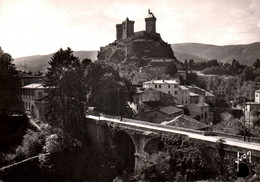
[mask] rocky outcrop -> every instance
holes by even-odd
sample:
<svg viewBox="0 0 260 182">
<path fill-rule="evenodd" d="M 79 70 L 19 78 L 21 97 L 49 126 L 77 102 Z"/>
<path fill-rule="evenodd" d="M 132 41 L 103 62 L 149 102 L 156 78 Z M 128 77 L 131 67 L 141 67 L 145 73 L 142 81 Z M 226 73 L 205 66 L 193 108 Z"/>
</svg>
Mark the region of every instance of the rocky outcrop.
<svg viewBox="0 0 260 182">
<path fill-rule="evenodd" d="M 99 61 L 103 61 L 114 66 L 119 64 L 123 62 L 129 64 L 134 64 L 138 67 L 144 66 L 148 65 L 149 62 L 154 59 L 172 59 L 176 61 L 176 59 L 170 45 L 162 40 L 159 34 L 154 35 L 150 35 L 143 31 L 144 32 L 137 32 L 126 39 L 121 40 L 117 40 L 114 42 L 106 46 L 101 48 L 97 56 Z"/>
</svg>

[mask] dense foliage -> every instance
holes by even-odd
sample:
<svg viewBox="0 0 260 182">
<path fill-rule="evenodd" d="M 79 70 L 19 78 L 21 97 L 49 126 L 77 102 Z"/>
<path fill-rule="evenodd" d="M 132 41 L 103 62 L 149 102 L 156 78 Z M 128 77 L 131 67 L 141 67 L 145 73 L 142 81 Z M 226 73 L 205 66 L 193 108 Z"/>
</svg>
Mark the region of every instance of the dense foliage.
<svg viewBox="0 0 260 182">
<path fill-rule="evenodd" d="M 69 48 L 65 50 L 61 49 L 54 54 L 49 62 L 50 66 L 46 75 L 47 77 L 46 86 L 48 90 L 48 95 L 46 99 L 45 110 L 46 118 L 47 122 L 56 127 L 62 128 L 66 132 L 70 132 L 76 135 L 81 131 L 80 124 L 84 119 L 84 102 L 86 93 L 85 90 L 83 75 L 83 70 L 80 63 L 79 59 L 73 55 L 73 51 Z"/>
<path fill-rule="evenodd" d="M 150 155 L 146 153 L 138 155 L 141 161 L 141 168 L 134 177 L 134 182 L 139 180 L 143 181 L 178 181 L 182 182 L 187 181 L 193 181 L 209 179 L 220 179 L 226 181 L 234 180 L 235 176 L 235 168 L 233 164 L 232 158 L 227 154 L 225 154 L 223 141 L 219 141 L 214 149 L 210 149 L 205 143 L 193 140 L 183 136 L 176 135 L 172 137 L 161 137 L 165 147 L 163 151 Z"/>
<path fill-rule="evenodd" d="M 8 53 L 4 53 L 0 46 L 0 101 L 1 99 L 0 106 L 0 111 L 7 113 L 16 109 L 15 107 L 18 103 L 19 87 L 20 89 L 21 84 L 20 80 L 18 76 L 18 72 L 16 69 L 14 64 L 12 63 L 13 61 L 12 57 Z"/>
<path fill-rule="evenodd" d="M 103 63 L 96 62 L 90 64 L 86 67 L 85 74 L 85 83 L 87 86 L 88 95 L 87 96 L 87 102 L 88 106 L 97 107 L 99 111 L 106 114 L 117 115 L 122 115 L 130 117 L 131 115 L 131 111 L 126 102 L 132 100 L 132 96 L 134 92 L 133 88 L 130 82 L 120 77 L 117 71 L 116 71 L 111 67 Z"/>
</svg>

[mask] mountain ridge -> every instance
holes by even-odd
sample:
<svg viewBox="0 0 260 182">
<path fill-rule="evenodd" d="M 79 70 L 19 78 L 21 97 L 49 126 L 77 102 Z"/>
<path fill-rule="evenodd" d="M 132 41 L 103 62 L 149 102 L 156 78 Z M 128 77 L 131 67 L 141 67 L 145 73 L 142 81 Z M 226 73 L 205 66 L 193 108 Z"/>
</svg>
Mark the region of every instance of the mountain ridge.
<svg viewBox="0 0 260 182">
<path fill-rule="evenodd" d="M 171 44 L 171 48 L 172 48 L 177 59 L 182 62 L 186 59 L 187 61 L 192 59 L 196 62 L 212 60 L 213 59 L 217 59 L 218 61 L 231 63 L 234 58 L 241 63 L 249 66 L 253 64 L 258 57 L 260 60 L 260 42 L 256 42 L 249 44 L 225 45 L 215 45 L 209 44 L 197 43 L 191 42 L 193 43 L 181 43 Z M 53 54 L 48 54 L 46 55 L 35 55 L 22 57 L 14 59 L 14 63 L 18 70 L 26 71 L 39 72 L 37 71 L 45 72 L 49 64 L 48 64 Z M 88 58 L 92 60 L 97 60 L 97 56 L 98 52 L 97 50 L 87 51 L 81 50 L 79 51 L 75 51 L 73 54 L 81 59 Z M 26 60 L 26 65 L 24 64 Z"/>
<path fill-rule="evenodd" d="M 254 61 L 258 58 L 260 58 L 260 42 L 256 42 L 249 44 L 227 45 L 222 46 L 208 44 L 194 43 L 185 43 L 171 44 L 173 51 L 176 52 L 184 54 L 189 54 L 186 56 L 192 56 L 192 55 L 200 57 L 206 60 L 208 60 L 217 59 L 218 61 L 226 63 L 227 62 L 231 62 L 234 58 L 242 64 L 248 65 L 252 65 Z M 182 59 L 184 59 L 183 56 Z M 180 60 L 183 61 L 185 60 Z"/>
</svg>

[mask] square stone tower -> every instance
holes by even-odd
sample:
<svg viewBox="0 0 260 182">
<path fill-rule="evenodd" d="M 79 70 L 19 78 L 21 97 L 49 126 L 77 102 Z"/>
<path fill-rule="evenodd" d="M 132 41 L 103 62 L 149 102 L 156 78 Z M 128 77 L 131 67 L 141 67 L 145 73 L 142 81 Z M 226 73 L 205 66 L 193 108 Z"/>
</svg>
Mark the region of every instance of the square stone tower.
<svg viewBox="0 0 260 182">
<path fill-rule="evenodd" d="M 116 36 L 117 40 L 125 39 L 129 37 L 130 35 L 134 33 L 134 21 L 132 21 L 127 18 L 126 20 L 121 23 L 123 24 L 117 24 L 116 27 Z"/>
<path fill-rule="evenodd" d="M 156 32 L 156 18 L 150 10 L 149 8 L 148 12 L 148 16 L 145 18 L 146 26 L 146 32 L 150 34 L 155 34 Z"/>
</svg>

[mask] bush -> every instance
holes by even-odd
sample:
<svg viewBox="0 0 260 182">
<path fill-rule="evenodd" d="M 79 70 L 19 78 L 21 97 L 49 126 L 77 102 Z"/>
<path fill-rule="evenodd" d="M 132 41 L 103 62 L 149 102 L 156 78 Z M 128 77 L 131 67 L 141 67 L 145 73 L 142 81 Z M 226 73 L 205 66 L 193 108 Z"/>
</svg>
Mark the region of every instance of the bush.
<svg viewBox="0 0 260 182">
<path fill-rule="evenodd" d="M 42 152 L 42 148 L 44 144 L 46 135 L 46 133 L 42 131 L 38 132 L 33 131 L 29 129 L 28 129 L 26 133 L 23 138 L 22 145 L 18 146 L 18 147 L 16 150 L 16 154 L 18 159 L 22 159 L 27 158 L 32 156 L 37 155 L 41 152 Z"/>
</svg>

